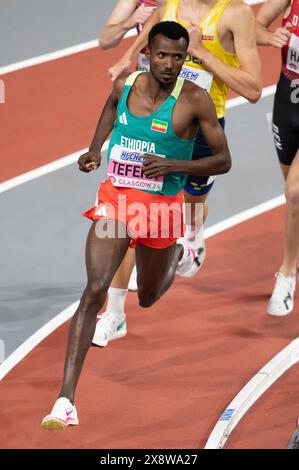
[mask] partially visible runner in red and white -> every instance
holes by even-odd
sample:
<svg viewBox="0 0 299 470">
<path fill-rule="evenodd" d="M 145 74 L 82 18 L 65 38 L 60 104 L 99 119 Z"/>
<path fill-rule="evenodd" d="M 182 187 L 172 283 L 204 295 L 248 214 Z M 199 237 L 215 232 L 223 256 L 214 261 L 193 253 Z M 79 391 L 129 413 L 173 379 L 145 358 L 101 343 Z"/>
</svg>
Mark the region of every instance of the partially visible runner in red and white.
<svg viewBox="0 0 299 470">
<path fill-rule="evenodd" d="M 281 73 L 275 96 L 272 127 L 274 140 L 281 168 L 285 181 L 285 192 L 287 207 L 286 212 L 284 253 L 282 263 L 277 273 L 275 286 L 267 307 L 267 313 L 276 316 L 283 316 L 291 313 L 294 307 L 294 295 L 296 284 L 296 276 L 299 254 L 299 0 L 268 0 L 261 8 L 257 15 L 257 34 L 258 43 L 262 45 L 271 45 L 282 49 L 282 62 Z M 282 14 L 283 15 L 282 26 L 273 32 L 268 31 L 268 27 Z"/>
</svg>

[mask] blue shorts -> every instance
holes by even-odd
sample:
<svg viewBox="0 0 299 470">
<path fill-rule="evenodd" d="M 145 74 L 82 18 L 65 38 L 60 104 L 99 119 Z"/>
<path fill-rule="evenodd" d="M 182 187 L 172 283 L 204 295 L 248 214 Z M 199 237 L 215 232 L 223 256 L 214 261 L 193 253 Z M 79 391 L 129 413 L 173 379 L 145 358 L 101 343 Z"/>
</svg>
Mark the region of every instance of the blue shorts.
<svg viewBox="0 0 299 470">
<path fill-rule="evenodd" d="M 198 196 L 203 195 L 209 192 L 213 185 L 215 180 L 215 176 L 195 176 L 189 175 L 186 183 L 184 187 L 185 191 L 192 195 Z M 198 131 L 195 141 L 193 151 L 192 160 L 196 160 L 205 157 L 212 156 L 212 152 L 207 143 L 202 133 Z M 223 130 L 225 126 L 225 121 L 224 117 L 218 120 Z"/>
</svg>

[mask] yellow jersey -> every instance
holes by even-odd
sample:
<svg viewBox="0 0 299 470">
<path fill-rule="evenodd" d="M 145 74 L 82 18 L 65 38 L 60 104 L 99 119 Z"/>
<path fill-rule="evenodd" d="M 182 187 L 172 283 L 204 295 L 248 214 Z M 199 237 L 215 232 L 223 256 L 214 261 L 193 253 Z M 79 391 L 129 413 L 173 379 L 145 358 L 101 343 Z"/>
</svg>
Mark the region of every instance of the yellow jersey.
<svg viewBox="0 0 299 470">
<path fill-rule="evenodd" d="M 199 86 L 206 89 L 210 94 L 216 109 L 218 119 L 224 117 L 226 108 L 226 103 L 228 88 L 226 84 L 218 77 L 211 72 L 201 63 L 200 59 L 187 54 L 185 62 L 181 72 L 180 76 L 191 81 Z M 209 13 L 199 24 L 202 32 L 202 37 L 203 45 L 215 56 L 223 62 L 238 69 L 240 65 L 237 55 L 226 51 L 222 45 L 218 36 L 218 24 L 222 14 L 231 0 L 218 0 Z M 177 15 L 180 0 L 168 0 L 166 6 L 162 21 L 175 21 L 186 27 L 186 25 L 178 20 Z"/>
</svg>

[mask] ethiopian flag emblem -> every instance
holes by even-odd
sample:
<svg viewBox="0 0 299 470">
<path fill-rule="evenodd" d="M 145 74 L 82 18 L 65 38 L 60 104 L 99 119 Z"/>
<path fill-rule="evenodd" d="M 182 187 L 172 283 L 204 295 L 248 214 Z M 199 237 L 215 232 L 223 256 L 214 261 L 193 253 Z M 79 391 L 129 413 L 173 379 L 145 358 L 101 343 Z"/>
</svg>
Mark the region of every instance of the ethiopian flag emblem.
<svg viewBox="0 0 299 470">
<path fill-rule="evenodd" d="M 167 132 L 168 124 L 167 122 L 156 119 L 153 119 L 152 123 L 151 130 L 163 133 L 165 133 Z"/>
</svg>

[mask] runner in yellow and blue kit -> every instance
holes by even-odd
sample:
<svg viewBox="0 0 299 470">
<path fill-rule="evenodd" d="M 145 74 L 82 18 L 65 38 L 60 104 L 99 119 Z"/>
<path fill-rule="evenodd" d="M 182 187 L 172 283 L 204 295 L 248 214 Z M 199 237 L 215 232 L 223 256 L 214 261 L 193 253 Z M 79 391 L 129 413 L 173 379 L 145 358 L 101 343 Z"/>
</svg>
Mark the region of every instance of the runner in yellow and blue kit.
<svg viewBox="0 0 299 470">
<path fill-rule="evenodd" d="M 225 125 L 225 109 L 228 87 L 218 76 L 209 71 L 207 67 L 202 64 L 201 60 L 188 53 L 183 67 L 180 76 L 207 90 L 210 94 L 215 106 L 218 120 L 223 129 Z M 231 0 L 219 0 L 211 9 L 208 15 L 199 23 L 202 33 L 202 40 L 204 45 L 213 55 L 217 57 L 224 63 L 236 68 L 240 66 L 237 54 L 228 52 L 222 46 L 217 33 L 218 23 L 224 11 Z M 189 175 L 184 189 L 188 193 L 195 196 L 207 194 L 214 184 L 215 176 L 206 177 Z M 212 153 L 202 133 L 198 131 L 193 151 L 193 160 L 211 155 Z M 180 0 L 168 0 L 165 9 L 162 19 L 176 21 L 186 27 L 187 25 L 178 18 L 178 12 Z"/>
</svg>

